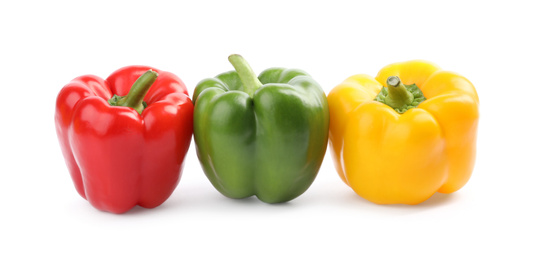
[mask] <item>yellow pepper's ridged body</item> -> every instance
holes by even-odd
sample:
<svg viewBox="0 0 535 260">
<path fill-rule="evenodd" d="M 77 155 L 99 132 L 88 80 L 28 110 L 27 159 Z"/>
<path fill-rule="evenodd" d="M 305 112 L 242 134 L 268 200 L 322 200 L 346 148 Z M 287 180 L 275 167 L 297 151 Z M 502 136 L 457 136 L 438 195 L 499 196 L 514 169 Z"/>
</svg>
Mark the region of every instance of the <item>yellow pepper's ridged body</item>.
<svg viewBox="0 0 535 260">
<path fill-rule="evenodd" d="M 467 79 L 455 73 L 444 71 L 432 63 L 421 61 L 411 61 L 389 65 L 382 69 L 375 79 L 366 75 L 356 75 L 349 78 L 332 90 L 328 97 L 329 109 L 331 114 L 329 140 L 336 168 L 341 178 L 358 194 L 366 199 L 379 204 L 417 204 L 423 202 L 436 192 L 449 193 L 456 191 L 466 184 L 474 167 L 477 129 L 479 114 L 479 100 L 474 87 Z M 427 99 L 414 108 L 400 114 L 390 107 L 374 100 L 389 76 L 398 76 L 404 85 L 416 84 Z"/>
</svg>

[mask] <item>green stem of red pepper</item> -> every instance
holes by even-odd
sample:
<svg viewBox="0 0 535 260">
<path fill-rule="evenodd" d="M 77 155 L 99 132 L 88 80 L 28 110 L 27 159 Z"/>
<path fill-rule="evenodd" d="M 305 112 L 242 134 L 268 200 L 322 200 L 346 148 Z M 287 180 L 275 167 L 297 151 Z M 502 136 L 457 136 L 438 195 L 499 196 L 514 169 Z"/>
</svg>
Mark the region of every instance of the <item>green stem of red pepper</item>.
<svg viewBox="0 0 535 260">
<path fill-rule="evenodd" d="M 158 73 L 152 70 L 148 70 L 137 79 L 132 86 L 129 92 L 126 96 L 121 96 L 115 95 L 107 102 L 113 106 L 120 106 L 129 107 L 135 109 L 140 115 L 144 109 L 147 105 L 143 100 L 148 91 L 157 78 L 158 77 Z"/>
<path fill-rule="evenodd" d="M 241 80 L 244 87 L 244 92 L 250 95 L 249 96 L 253 97 L 256 90 L 262 86 L 262 84 L 257 77 L 250 66 L 244 58 L 240 55 L 236 54 L 233 54 L 228 57 L 228 59 L 235 69 L 239 76 Z"/>
</svg>

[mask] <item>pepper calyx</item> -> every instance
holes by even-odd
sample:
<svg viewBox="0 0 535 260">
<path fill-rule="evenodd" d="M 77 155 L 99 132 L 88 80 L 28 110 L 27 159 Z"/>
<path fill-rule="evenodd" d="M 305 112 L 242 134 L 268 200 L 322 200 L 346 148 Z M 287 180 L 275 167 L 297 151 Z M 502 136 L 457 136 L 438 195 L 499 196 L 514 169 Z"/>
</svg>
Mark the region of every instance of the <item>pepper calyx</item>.
<svg viewBox="0 0 535 260">
<path fill-rule="evenodd" d="M 387 79 L 387 87 L 383 87 L 379 93 L 374 100 L 382 103 L 387 105 L 391 107 L 400 114 L 404 113 L 408 110 L 416 107 L 422 102 L 426 100 L 426 99 L 419 87 L 415 84 L 407 85 L 402 84 L 398 76 L 392 76 Z"/>
</svg>

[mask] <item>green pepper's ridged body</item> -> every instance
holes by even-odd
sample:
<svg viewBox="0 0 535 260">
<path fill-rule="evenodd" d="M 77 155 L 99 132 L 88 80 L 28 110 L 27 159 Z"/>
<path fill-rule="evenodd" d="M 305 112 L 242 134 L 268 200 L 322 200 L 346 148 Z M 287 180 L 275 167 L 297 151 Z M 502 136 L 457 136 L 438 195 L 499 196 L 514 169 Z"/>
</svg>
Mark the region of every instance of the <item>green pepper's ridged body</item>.
<svg viewBox="0 0 535 260">
<path fill-rule="evenodd" d="M 231 71 L 202 81 L 197 85 L 193 98 L 195 106 L 194 113 L 194 134 L 198 157 L 205 173 L 213 185 L 225 196 L 233 198 L 243 198 L 255 195 L 261 200 L 268 203 L 277 203 L 291 200 L 302 194 L 313 182 L 321 165 L 326 149 L 328 136 L 329 118 L 327 99 L 320 86 L 305 72 L 293 69 L 271 68 L 261 73 L 258 78 L 262 84 L 254 93 L 252 97 L 245 92 L 245 88 L 236 71 Z"/>
</svg>

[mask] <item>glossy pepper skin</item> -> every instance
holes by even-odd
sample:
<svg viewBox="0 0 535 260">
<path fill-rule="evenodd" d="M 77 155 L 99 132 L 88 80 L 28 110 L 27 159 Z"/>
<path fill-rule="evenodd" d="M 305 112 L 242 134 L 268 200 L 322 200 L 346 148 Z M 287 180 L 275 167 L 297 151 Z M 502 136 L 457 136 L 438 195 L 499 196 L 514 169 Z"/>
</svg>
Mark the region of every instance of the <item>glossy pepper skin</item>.
<svg viewBox="0 0 535 260">
<path fill-rule="evenodd" d="M 474 166 L 476 151 L 476 138 L 479 114 L 479 98 L 473 85 L 465 78 L 457 74 L 442 70 L 437 66 L 429 62 L 416 60 L 388 65 L 381 70 L 375 78 L 365 75 L 355 75 L 347 79 L 331 91 L 328 97 L 331 119 L 329 138 L 335 165 L 340 176 L 359 196 L 378 204 L 417 204 L 423 202 L 436 192 L 451 193 L 458 190 L 466 184 L 470 177 Z M 390 90 L 386 80 L 396 80 L 396 75 L 403 85 L 416 84 L 420 89 L 427 100 L 401 114 L 388 105 L 374 101 L 383 87 L 387 86 L 386 90 Z"/>
<path fill-rule="evenodd" d="M 105 80 L 93 75 L 86 75 L 75 78 L 62 89 L 57 97 L 55 119 L 57 135 L 68 168 L 77 191 L 97 209 L 115 213 L 123 213 L 138 205 L 147 208 L 153 208 L 161 204 L 172 194 L 180 179 L 185 155 L 190 145 L 193 125 L 193 104 L 189 98 L 184 83 L 174 74 L 145 66 L 129 66 L 117 70 Z M 120 106 L 111 106 L 108 102 L 114 94 L 125 96 L 136 81 L 146 74 L 151 77 L 153 82 L 147 92 L 141 93 L 138 99 L 146 102 L 146 106 L 141 113 L 130 107 Z"/>
<path fill-rule="evenodd" d="M 305 72 L 294 69 L 272 68 L 264 71 L 257 77 L 240 55 L 231 55 L 229 59 L 237 71 L 232 71 L 201 81 L 196 87 L 193 98 L 195 106 L 194 117 L 194 136 L 199 160 L 206 175 L 216 189 L 224 195 L 231 198 L 243 198 L 255 195 L 262 201 L 268 203 L 277 203 L 289 201 L 301 195 L 313 182 L 321 165 L 327 147 L 329 116 L 327 99 L 320 86 Z"/>
</svg>

